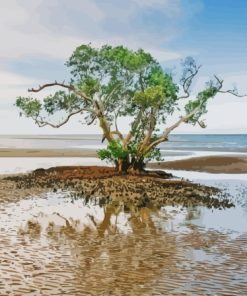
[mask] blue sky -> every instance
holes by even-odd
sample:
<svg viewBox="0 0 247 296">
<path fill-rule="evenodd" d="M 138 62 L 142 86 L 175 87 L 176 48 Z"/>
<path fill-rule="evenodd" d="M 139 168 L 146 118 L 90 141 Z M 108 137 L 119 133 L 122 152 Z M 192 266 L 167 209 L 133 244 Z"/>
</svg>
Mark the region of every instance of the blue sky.
<svg viewBox="0 0 247 296">
<path fill-rule="evenodd" d="M 141 47 L 150 52 L 166 67 L 171 67 L 180 63 L 180 59 L 190 55 L 203 65 L 200 75 L 194 86 L 196 92 L 210 76 L 216 73 L 225 80 L 226 88 L 230 88 L 235 82 L 241 92 L 247 92 L 247 17 L 247 1 L 243 0 L 130 0 L 123 1 L 117 0 L 50 0 L 10 0 L 0 3 L 0 34 L 1 38 L 0 55 L 0 134 L 43 133 L 67 133 L 100 132 L 94 127 L 89 129 L 74 120 L 67 126 L 60 130 L 40 129 L 34 125 L 32 121 L 18 117 L 18 112 L 13 104 L 17 95 L 27 95 L 27 88 L 46 82 L 68 78 L 69 74 L 64 63 L 78 44 L 93 42 L 96 47 L 106 43 L 115 45 L 122 44 L 134 49 Z M 202 132 L 232 133 L 247 133 L 247 122 L 245 115 L 247 108 L 247 98 L 238 98 L 219 95 L 209 105 L 209 111 L 206 117 L 208 128 Z M 201 129 L 185 125 L 180 128 L 179 132 L 201 132 Z"/>
</svg>

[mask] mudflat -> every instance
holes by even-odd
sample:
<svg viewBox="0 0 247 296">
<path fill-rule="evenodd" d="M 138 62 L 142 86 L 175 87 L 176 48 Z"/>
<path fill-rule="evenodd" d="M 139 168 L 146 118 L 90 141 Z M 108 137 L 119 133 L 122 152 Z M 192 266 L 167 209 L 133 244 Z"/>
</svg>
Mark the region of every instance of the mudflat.
<svg viewBox="0 0 247 296">
<path fill-rule="evenodd" d="M 223 173 L 238 174 L 247 173 L 247 157 L 241 156 L 207 156 L 203 157 L 195 157 L 187 159 L 182 160 L 172 161 L 153 163 L 148 164 L 148 168 L 164 169 L 185 170 L 189 171 L 193 171 L 213 173 Z"/>
<path fill-rule="evenodd" d="M 175 179 L 171 179 L 172 176 L 162 171 L 150 171 L 144 172 L 138 175 L 123 175 L 118 173 L 113 167 L 95 166 L 62 166 L 60 167 L 54 167 L 47 169 L 40 168 L 30 173 L 8 176 L 0 180 L 0 202 L 9 201 L 17 201 L 20 194 L 13 194 L 13 192 L 20 190 L 27 197 L 37 192 L 41 192 L 63 190 L 73 192 L 74 196 L 90 199 L 96 197 L 100 203 L 105 204 L 112 202 L 119 202 L 130 203 L 138 207 L 160 207 L 165 205 L 200 206 L 198 205 L 216 208 L 226 208 L 234 206 L 227 198 L 219 198 L 215 196 L 222 193 L 216 188 L 193 183 L 185 180 Z"/>
</svg>

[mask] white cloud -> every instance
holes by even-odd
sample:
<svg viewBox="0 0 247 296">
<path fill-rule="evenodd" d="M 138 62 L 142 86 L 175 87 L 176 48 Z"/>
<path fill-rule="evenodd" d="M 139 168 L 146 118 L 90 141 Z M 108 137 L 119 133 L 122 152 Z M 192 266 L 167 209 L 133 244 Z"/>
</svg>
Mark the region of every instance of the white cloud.
<svg viewBox="0 0 247 296">
<path fill-rule="evenodd" d="M 123 5 L 113 5 L 108 2 L 101 2 L 86 0 L 81 1 L 75 0 L 69 2 L 62 0 L 58 1 L 36 0 L 37 1 L 25 0 L 21 1 L 15 0 L 10 0 L 1 4 L 0 15 L 0 35 L 1 39 L 0 58 L 20 58 L 24 56 L 39 56 L 43 55 L 55 58 L 66 59 L 79 44 L 92 42 L 96 47 L 105 43 L 116 44 L 123 44 L 135 48 L 139 47 L 150 48 L 150 41 L 152 41 L 151 49 L 157 51 L 161 50 L 158 44 L 164 41 L 166 37 L 174 34 L 173 26 L 168 26 L 168 29 L 160 28 L 162 32 L 151 28 L 155 22 L 146 24 L 144 19 L 134 24 L 134 20 L 141 15 L 149 6 L 160 5 L 164 12 L 172 17 L 174 13 L 174 1 L 162 1 L 157 0 L 141 2 L 137 0 L 129 0 Z M 175 0 L 177 9 L 181 8 L 179 1 Z M 178 53 L 174 53 L 174 55 L 170 54 L 170 58 L 177 57 Z M 110 24 L 112 19 L 113 25 Z"/>
<path fill-rule="evenodd" d="M 163 61 L 175 60 L 183 57 L 178 53 L 170 51 L 163 50 L 151 49 L 147 49 L 147 51 L 151 53 L 158 61 Z"/>
<path fill-rule="evenodd" d="M 208 106 L 208 113 L 203 117 L 207 125 L 207 129 L 203 129 L 198 126 L 195 127 L 185 124 L 176 130 L 176 133 L 219 133 L 247 133 L 247 123 L 246 116 L 247 104 L 247 100 L 242 102 L 236 102 L 226 103 L 222 105 L 216 104 L 215 102 L 211 102 Z"/>
<path fill-rule="evenodd" d="M 16 86 L 29 85 L 32 83 L 37 83 L 37 80 L 27 77 L 10 72 L 4 71 L 0 71 L 0 86 L 1 88 L 5 86 Z"/>
</svg>

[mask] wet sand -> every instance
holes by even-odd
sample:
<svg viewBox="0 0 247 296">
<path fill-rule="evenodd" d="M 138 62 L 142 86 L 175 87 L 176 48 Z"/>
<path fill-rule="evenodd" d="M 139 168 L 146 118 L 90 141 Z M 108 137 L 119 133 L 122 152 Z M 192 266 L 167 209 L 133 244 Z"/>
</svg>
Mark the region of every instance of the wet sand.
<svg viewBox="0 0 247 296">
<path fill-rule="evenodd" d="M 200 217 L 200 212 L 193 208 L 183 209 L 175 208 L 171 210 L 165 207 L 159 210 L 155 209 L 132 207 L 126 208 L 124 203 L 113 203 L 102 205 L 82 199 L 67 198 L 66 193 L 51 193 L 17 203 L 10 203 L 0 209 L 1 229 L 0 238 L 1 242 L 0 255 L 0 295 L 51 295 L 90 296 L 123 295 L 138 296 L 167 295 L 247 295 L 247 289 L 246 277 L 247 271 L 247 234 L 241 234 L 234 238 L 229 234 L 196 226 L 191 223 L 192 217 Z"/>
<path fill-rule="evenodd" d="M 196 157 L 188 159 L 172 161 L 153 163 L 148 164 L 148 168 L 162 169 L 166 169 L 183 170 L 203 172 L 214 173 L 218 173 L 241 174 L 247 174 L 247 157 L 231 156 L 205 156 L 203 157 Z"/>
<path fill-rule="evenodd" d="M 97 154 L 95 150 L 89 149 L 22 149 L 4 148 L 0 148 L 0 157 L 97 157 Z"/>
</svg>

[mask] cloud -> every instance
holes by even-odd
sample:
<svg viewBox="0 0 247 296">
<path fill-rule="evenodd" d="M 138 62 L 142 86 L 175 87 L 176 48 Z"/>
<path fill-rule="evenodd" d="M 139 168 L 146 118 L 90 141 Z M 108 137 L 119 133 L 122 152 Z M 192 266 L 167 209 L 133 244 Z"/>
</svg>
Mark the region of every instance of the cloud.
<svg viewBox="0 0 247 296">
<path fill-rule="evenodd" d="M 162 46 L 166 41 L 176 37 L 180 30 L 178 25 L 181 23 L 181 19 L 186 20 L 186 10 L 181 0 L 128 0 L 124 1 L 80 0 L 55 0 L 51 1 L 45 0 L 10 0 L 1 5 L 0 14 L 0 33 L 1 39 L 0 58 L 11 59 L 22 58 L 25 56 L 33 57 L 42 56 L 65 59 L 71 54 L 75 47 L 83 43 L 87 43 L 92 42 L 96 47 L 106 43 L 115 44 L 122 44 L 134 48 L 142 47 L 148 49 L 156 51 L 167 50 Z M 174 52 L 174 55 L 168 55 L 168 57 L 173 58 L 179 54 Z M 195 4 L 187 6 L 191 7 Z"/>
<path fill-rule="evenodd" d="M 9 72 L 4 71 L 0 71 L 0 85 L 1 89 L 3 86 L 17 86 L 27 85 L 31 83 L 35 82 L 35 80 L 19 75 Z"/>
</svg>

